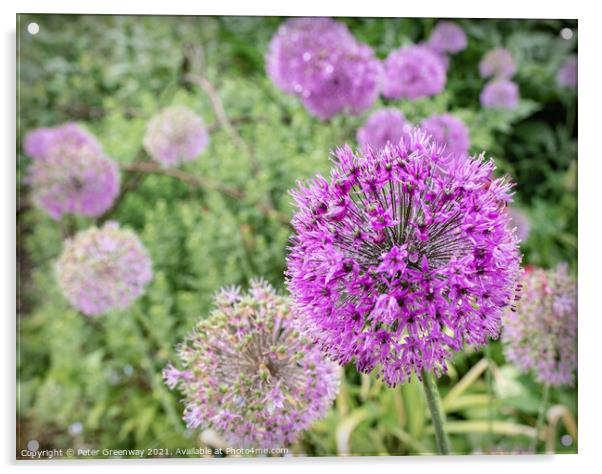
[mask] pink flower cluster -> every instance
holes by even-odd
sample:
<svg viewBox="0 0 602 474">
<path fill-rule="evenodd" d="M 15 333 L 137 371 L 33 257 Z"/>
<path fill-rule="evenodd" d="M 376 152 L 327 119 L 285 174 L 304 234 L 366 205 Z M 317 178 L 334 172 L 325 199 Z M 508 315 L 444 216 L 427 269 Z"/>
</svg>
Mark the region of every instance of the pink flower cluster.
<svg viewBox="0 0 602 474">
<path fill-rule="evenodd" d="M 389 143 L 397 144 L 403 137 L 408 137 L 413 126 L 405 118 L 402 112 L 393 108 L 383 108 L 372 113 L 366 122 L 357 132 L 357 138 L 358 142 L 362 148 L 372 147 L 377 149 L 382 147 Z"/>
<path fill-rule="evenodd" d="M 509 79 L 516 73 L 516 65 L 510 51 L 504 48 L 495 48 L 487 53 L 482 59 L 479 65 L 479 70 L 482 78 L 492 78 L 483 88 L 480 95 L 480 101 L 482 106 L 486 108 L 513 109 L 517 107 L 519 100 L 519 89 L 517 84 Z"/>
<path fill-rule="evenodd" d="M 435 114 L 422 121 L 421 128 L 428 134 L 438 143 L 446 146 L 446 152 L 455 156 L 463 156 L 467 155 L 470 147 L 470 137 L 469 130 L 462 120 L 448 113 L 442 114 Z"/>
</svg>

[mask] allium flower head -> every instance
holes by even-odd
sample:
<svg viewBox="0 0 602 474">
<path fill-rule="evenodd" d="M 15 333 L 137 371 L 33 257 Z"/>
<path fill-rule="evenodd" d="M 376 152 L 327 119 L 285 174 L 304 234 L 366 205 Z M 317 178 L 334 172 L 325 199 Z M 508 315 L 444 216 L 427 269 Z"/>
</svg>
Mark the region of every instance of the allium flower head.
<svg viewBox="0 0 602 474">
<path fill-rule="evenodd" d="M 125 309 L 143 293 L 145 287 L 152 278 L 152 265 L 148 253 L 136 235 L 132 231 L 121 229 L 116 222 L 108 222 L 102 228 L 93 227 L 80 232 L 65 242 L 63 251 L 57 262 L 56 269 L 59 285 L 63 293 L 72 305 L 85 315 L 94 316 L 102 314 L 114 309 Z"/>
<path fill-rule="evenodd" d="M 569 275 L 566 265 L 560 265 L 554 270 L 532 269 L 525 271 L 522 281 L 522 296 L 518 302 L 515 312 L 506 312 L 504 319 L 504 328 L 502 340 L 505 345 L 505 357 L 525 373 L 532 370 L 538 382 L 555 386 L 562 385 L 570 385 L 574 383 L 574 373 L 577 368 L 577 281 Z"/>
<path fill-rule="evenodd" d="M 577 89 L 578 79 L 578 60 L 576 55 L 567 58 L 558 72 L 556 78 L 557 82 L 560 86 L 573 89 Z"/>
<path fill-rule="evenodd" d="M 384 74 L 383 95 L 390 99 L 406 98 L 412 100 L 422 97 L 430 96 L 440 93 L 444 88 L 446 81 L 446 67 L 438 55 L 428 47 L 423 45 L 411 45 L 402 47 L 391 52 L 384 63 Z"/>
<path fill-rule="evenodd" d="M 38 159 L 50 155 L 80 151 L 91 153 L 102 154 L 102 149 L 95 137 L 76 123 L 67 123 L 59 126 L 47 128 L 39 128 L 28 133 L 23 140 L 23 147 L 26 154 L 34 159 Z"/>
<path fill-rule="evenodd" d="M 381 82 L 382 66 L 374 56 L 372 49 L 356 40 L 344 24 L 328 18 L 294 18 L 284 22 L 271 40 L 266 60 L 268 75 L 279 88 L 288 93 L 297 95 L 309 112 L 321 119 L 326 120 L 339 113 L 357 114 L 369 108 L 378 96 Z"/>
<path fill-rule="evenodd" d="M 495 108 L 512 109 L 517 107 L 519 99 L 519 91 L 517 83 L 507 80 L 502 79 L 498 80 L 492 80 L 485 85 L 480 95 L 480 101 L 482 106 L 486 108 Z"/>
<path fill-rule="evenodd" d="M 440 21 L 435 27 L 431 33 L 427 43 L 430 48 L 440 53 L 456 53 L 465 49 L 467 45 L 467 38 L 465 33 L 462 28 L 455 23 L 447 21 Z"/>
<path fill-rule="evenodd" d="M 89 136 L 76 126 L 66 126 L 55 129 L 38 130 L 27 137 L 25 147 L 34 159 L 29 167 L 26 182 L 31 185 L 33 202 L 55 219 L 59 219 L 65 214 L 71 214 L 92 217 L 100 216 L 111 207 L 119 192 L 120 178 L 118 165 L 104 155 L 100 146 L 93 137 Z"/>
<path fill-rule="evenodd" d="M 467 154 L 470 147 L 470 139 L 469 130 L 462 120 L 447 113 L 437 115 L 433 115 L 424 120 L 421 125 L 421 128 L 431 135 L 434 140 L 441 145 L 446 145 L 446 152 L 458 156 Z"/>
<path fill-rule="evenodd" d="M 509 50 L 502 48 L 496 48 L 486 53 L 479 63 L 479 69 L 481 77 L 486 78 L 492 77 L 502 79 L 508 79 L 512 77 L 516 71 L 516 66 L 512 55 Z"/>
<path fill-rule="evenodd" d="M 144 147 L 151 157 L 165 167 L 171 167 L 176 166 L 184 162 L 194 160 L 208 145 L 209 137 L 203 120 L 188 108 L 181 106 L 172 106 L 162 110 L 149 122 L 144 139 Z"/>
<path fill-rule="evenodd" d="M 357 138 L 358 142 L 362 148 L 372 147 L 377 149 L 383 147 L 389 142 L 395 144 L 403 137 L 408 137 L 412 127 L 410 123 L 405 118 L 402 112 L 393 108 L 383 108 L 372 113 L 366 122 L 357 132 Z"/>
<path fill-rule="evenodd" d="M 447 370 L 446 359 L 466 343 L 479 346 L 498 334 L 502 310 L 512 302 L 520 260 L 515 236 L 509 229 L 505 207 L 509 201 L 511 184 L 504 178 L 493 178 L 494 163 L 482 158 L 457 158 L 441 155 L 442 148 L 417 129 L 408 140 L 380 149 L 355 153 L 348 147 L 336 150 L 330 180 L 320 176 L 292 193 L 298 209 L 292 221 L 295 230 L 288 259 L 287 282 L 296 304 L 305 315 L 309 332 L 329 356 L 342 364 L 354 361 L 359 371 L 367 373 L 376 368 L 386 383 L 394 387 L 424 369 L 434 369 L 437 374 Z"/>
<path fill-rule="evenodd" d="M 238 288 L 227 288 L 217 293 L 214 310 L 208 318 L 201 319 L 178 350 L 183 369 L 179 370 L 170 365 L 164 370 L 165 383 L 171 388 L 179 387 L 185 397 L 184 419 L 189 428 L 210 428 L 216 431 L 232 446 L 246 448 L 255 447 L 264 448 L 281 447 L 295 441 L 299 433 L 325 414 L 332 403 L 338 389 L 339 377 L 338 366 L 324 359 L 319 349 L 301 331 L 298 319 L 300 315 L 293 309 L 289 298 L 278 294 L 266 283 L 253 281 L 249 293 L 244 295 Z"/>
<path fill-rule="evenodd" d="M 529 219 L 527 215 L 522 211 L 515 207 L 508 207 L 507 210 L 511 220 L 511 226 L 516 228 L 516 232 L 518 239 L 522 242 L 526 241 L 530 233 L 531 229 L 531 224 Z"/>
</svg>

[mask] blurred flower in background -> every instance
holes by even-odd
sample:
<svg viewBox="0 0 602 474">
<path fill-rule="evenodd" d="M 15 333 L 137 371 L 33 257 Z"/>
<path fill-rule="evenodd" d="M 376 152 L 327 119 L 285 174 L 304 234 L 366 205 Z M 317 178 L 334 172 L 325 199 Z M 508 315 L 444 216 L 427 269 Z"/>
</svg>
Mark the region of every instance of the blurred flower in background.
<svg viewBox="0 0 602 474">
<path fill-rule="evenodd" d="M 524 212 L 519 209 L 515 207 L 508 207 L 507 211 L 510 217 L 510 226 L 516 228 L 516 234 L 518 238 L 521 242 L 525 242 L 530 234 L 531 229 L 531 225 L 530 221 L 528 217 Z"/>
<path fill-rule="evenodd" d="M 557 74 L 556 78 L 557 82 L 560 86 L 572 89 L 576 89 L 578 82 L 578 60 L 576 54 L 567 58 L 564 62 Z"/>
<path fill-rule="evenodd" d="M 402 47 L 391 52 L 384 62 L 384 73 L 383 94 L 386 98 L 393 99 L 405 98 L 410 100 L 434 95 L 439 93 L 444 89 L 446 81 L 446 66 L 438 55 L 429 48 L 421 45 L 411 45 Z"/>
<path fill-rule="evenodd" d="M 467 154 L 470 147 L 470 139 L 468 127 L 458 118 L 448 113 L 436 114 L 425 119 L 421 124 L 421 128 L 427 132 L 438 144 L 446 146 L 446 152 L 458 156 Z"/>
<path fill-rule="evenodd" d="M 184 417 L 188 428 L 213 429 L 234 447 L 282 447 L 295 441 L 301 431 L 323 416 L 334 400 L 339 384 L 339 367 L 323 358 L 318 347 L 307 337 L 301 333 L 299 318 L 289 298 L 278 294 L 269 284 L 254 280 L 247 295 L 235 287 L 222 289 L 215 298 L 215 309 L 208 318 L 200 320 L 178 351 L 183 367 L 181 371 L 170 365 L 164 369 L 164 380 L 171 389 L 178 387 L 184 394 L 186 407 Z"/>
<path fill-rule="evenodd" d="M 445 54 L 452 54 L 457 53 L 465 49 L 467 45 L 467 38 L 465 33 L 462 28 L 455 23 L 447 21 L 439 21 L 431 33 L 426 45 L 437 52 Z"/>
<path fill-rule="evenodd" d="M 151 157 L 165 167 L 171 167 L 176 166 L 184 162 L 194 160 L 208 146 L 209 136 L 203 120 L 188 108 L 181 106 L 172 106 L 162 110 L 149 122 L 144 139 L 144 146 Z"/>
<path fill-rule="evenodd" d="M 382 70 L 381 64 L 375 57 L 371 48 L 355 39 L 344 24 L 327 18 L 293 18 L 283 23 L 271 40 L 266 58 L 268 75 L 277 86 L 285 92 L 297 95 L 310 113 L 323 120 L 328 119 L 339 113 L 357 114 L 369 108 L 377 98 L 380 91 Z"/>
<path fill-rule="evenodd" d="M 102 228 L 93 227 L 80 232 L 73 237 L 65 241 L 63 251 L 56 264 L 56 272 L 60 288 L 65 296 L 74 307 L 86 315 L 93 316 L 99 315 L 115 309 L 125 309 L 144 292 L 144 288 L 152 278 L 152 265 L 149 255 L 137 236 L 130 230 L 121 229 L 116 222 L 106 222 Z"/>
<path fill-rule="evenodd" d="M 292 222 L 295 230 L 288 260 L 288 285 L 295 302 L 304 313 L 312 336 L 329 356 L 343 364 L 354 361 L 359 372 L 367 373 L 378 367 L 379 374 L 390 387 L 407 381 L 413 373 L 434 369 L 438 374 L 447 369 L 446 360 L 452 351 L 460 351 L 465 343 L 480 346 L 499 333 L 502 311 L 513 299 L 520 260 L 515 237 L 508 229 L 508 215 L 502 211 L 510 196 L 511 184 L 504 179 L 493 179 L 494 163 L 482 158 L 449 160 L 441 154 L 441 147 L 418 130 L 407 140 L 383 149 L 354 154 L 349 147 L 335 150 L 336 161 L 329 181 L 320 176 L 292 192 L 297 208 Z"/>
<path fill-rule="evenodd" d="M 499 78 L 508 79 L 512 77 L 516 71 L 516 66 L 512 55 L 509 50 L 502 48 L 496 48 L 486 53 L 479 64 L 479 71 L 482 78 Z"/>
<path fill-rule="evenodd" d="M 516 311 L 508 311 L 504 318 L 504 329 L 502 339 L 505 349 L 505 357 L 524 372 L 532 371 L 536 379 L 541 383 L 555 386 L 574 383 L 577 366 L 577 284 L 575 279 L 569 275 L 567 266 L 560 263 L 555 270 L 527 269 L 524 273 L 522 295 L 517 304 Z"/>
<path fill-rule="evenodd" d="M 488 108 L 513 109 L 518 106 L 519 94 L 518 85 L 513 81 L 502 79 L 494 79 L 486 84 L 480 95 L 480 102 L 483 107 Z"/>
<path fill-rule="evenodd" d="M 376 149 L 383 147 L 388 143 L 396 144 L 404 137 L 409 137 L 412 126 L 406 119 L 402 112 L 394 108 L 385 108 L 373 112 L 365 123 L 357 132 L 357 141 L 362 148 L 366 148 L 369 146 Z"/>
<path fill-rule="evenodd" d="M 26 135 L 24 147 L 34 159 L 29 167 L 25 181 L 32 189 L 32 198 L 35 204 L 55 219 L 59 219 L 66 214 L 94 217 L 100 216 L 110 208 L 119 193 L 120 181 L 118 164 L 105 156 L 100 145 L 93 136 L 75 124 L 67 124 L 55 128 L 39 129 Z"/>
</svg>

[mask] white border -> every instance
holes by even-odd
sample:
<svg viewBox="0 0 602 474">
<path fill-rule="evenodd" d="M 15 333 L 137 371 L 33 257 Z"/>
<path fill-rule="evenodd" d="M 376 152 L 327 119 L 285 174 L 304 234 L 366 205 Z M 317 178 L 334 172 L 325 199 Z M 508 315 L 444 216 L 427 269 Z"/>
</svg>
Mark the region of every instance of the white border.
<svg viewBox="0 0 602 474">
<path fill-rule="evenodd" d="M 5 362 L 2 367 L 2 385 L 9 389 L 2 391 L 3 417 L 0 443 L 3 453 L 3 463 L 15 469 L 15 394 L 15 327 L 14 318 L 15 296 L 15 195 L 15 13 L 182 14 L 370 16 L 510 18 L 577 18 L 579 22 L 579 218 L 580 283 L 579 398 L 580 423 L 579 436 L 579 455 L 548 457 L 489 457 L 469 456 L 446 458 L 341 458 L 274 460 L 243 459 L 220 461 L 195 460 L 74 462 L 20 462 L 25 473 L 39 467 L 53 470 L 80 469 L 84 466 L 93 472 L 100 472 L 118 464 L 134 471 L 162 472 L 167 468 L 203 470 L 245 469 L 253 472 L 278 471 L 302 472 L 317 467 L 364 471 L 373 466 L 391 472 L 423 469 L 427 467 L 465 473 L 476 472 L 507 473 L 508 471 L 541 470 L 552 473 L 599 471 L 596 455 L 602 453 L 600 429 L 602 423 L 599 406 L 601 397 L 600 344 L 602 314 L 599 309 L 602 264 L 599 249 L 602 233 L 600 227 L 600 186 L 602 154 L 600 150 L 601 104 L 600 19 L 591 2 L 505 0 L 501 2 L 478 2 L 466 0 L 439 1 L 373 0 L 362 2 L 327 3 L 323 0 L 307 0 L 292 2 L 258 0 L 218 1 L 186 0 L 111 0 L 95 1 L 57 0 L 45 1 L 22 0 L 18 2 L 4 0 L 0 5 L 3 46 L 1 50 L 3 109 L 1 116 L 1 137 L 7 153 L 3 160 L 2 217 L 2 278 L 0 290 L 5 307 L 4 346 Z"/>
</svg>

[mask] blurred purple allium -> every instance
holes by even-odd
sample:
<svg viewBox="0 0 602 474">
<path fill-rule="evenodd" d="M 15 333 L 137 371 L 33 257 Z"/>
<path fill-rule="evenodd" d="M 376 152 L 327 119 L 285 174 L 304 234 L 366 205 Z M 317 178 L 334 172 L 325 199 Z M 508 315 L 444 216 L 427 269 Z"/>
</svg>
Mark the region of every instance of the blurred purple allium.
<svg viewBox="0 0 602 474">
<path fill-rule="evenodd" d="M 562 385 L 572 385 L 575 379 L 574 374 L 577 368 L 577 284 L 575 279 L 569 275 L 566 264 L 561 264 L 554 270 L 530 269 L 525 271 L 522 281 L 522 296 L 517 304 L 516 312 L 507 312 L 504 317 L 504 328 L 502 340 L 505 345 L 505 357 L 524 372 L 532 371 L 538 382 L 555 386 Z"/>
<path fill-rule="evenodd" d="M 470 145 L 470 135 L 467 127 L 462 120 L 448 113 L 437 115 L 433 115 L 425 119 L 421 124 L 421 128 L 427 132 L 435 141 L 441 145 L 446 145 L 446 152 L 458 156 L 463 156 L 467 155 Z"/>
<path fill-rule="evenodd" d="M 281 296 L 268 284 L 260 281 L 253 281 L 248 293 L 243 295 L 238 288 L 225 288 L 216 295 L 215 308 L 208 318 L 201 319 L 178 350 L 182 371 L 169 364 L 164 371 L 164 382 L 172 389 L 177 387 L 183 392 L 185 399 L 184 419 L 189 429 L 199 428 L 216 430 L 231 446 L 247 448 L 254 447 L 266 448 L 281 447 L 294 442 L 302 430 L 307 429 L 316 420 L 323 417 L 335 398 L 339 383 L 339 368 L 333 363 L 324 359 L 318 347 L 303 333 L 299 323 L 300 314 L 294 310 L 289 297 Z"/>
<path fill-rule="evenodd" d="M 423 45 L 411 45 L 402 47 L 391 52 L 384 63 L 384 72 L 383 95 L 390 99 L 406 98 L 412 100 L 422 97 L 430 96 L 440 93 L 444 88 L 446 81 L 446 66 L 438 55 L 428 47 Z"/>
<path fill-rule="evenodd" d="M 66 149 L 68 153 L 78 150 L 84 150 L 98 154 L 102 154 L 102 148 L 95 137 L 76 123 L 67 123 L 55 127 L 43 128 L 39 128 L 28 133 L 23 140 L 23 147 L 25 154 L 34 159 L 39 159 L 45 156 L 57 153 L 62 153 L 61 150 Z"/>
<path fill-rule="evenodd" d="M 29 167 L 25 182 L 31 186 L 33 202 L 55 219 L 59 219 L 65 214 L 71 214 L 92 217 L 98 217 L 110 208 L 119 193 L 120 181 L 119 169 L 117 163 L 106 157 L 97 141 L 90 135 L 76 125 L 68 124 L 54 129 L 40 129 L 29 134 L 26 138 L 25 149 L 34 159 Z"/>
<path fill-rule="evenodd" d="M 479 69 L 481 77 L 488 78 L 508 79 L 512 77 L 516 71 L 516 66 L 512 55 L 509 50 L 499 47 L 501 48 L 496 48 L 486 53 L 479 63 Z"/>
<path fill-rule="evenodd" d="M 144 288 L 152 278 L 152 263 L 146 250 L 135 233 L 129 230 L 121 229 L 116 222 L 106 222 L 102 228 L 93 227 L 78 233 L 71 238 L 65 241 L 63 251 L 57 262 L 56 269 L 58 281 L 62 292 L 72 305 L 85 315 L 94 316 L 116 309 L 125 309 L 144 292 Z"/>
<path fill-rule="evenodd" d="M 353 361 L 360 372 L 367 373 L 377 368 L 384 381 L 392 387 L 424 369 L 445 372 L 451 352 L 461 350 L 464 343 L 479 346 L 498 335 L 502 312 L 513 300 L 520 259 L 516 239 L 509 227 L 509 218 L 504 209 L 511 198 L 511 183 L 505 178 L 493 178 L 495 164 L 482 158 L 455 158 L 442 154 L 442 148 L 417 129 L 408 140 L 380 149 L 355 153 L 347 146 L 336 151 L 329 181 L 319 175 L 307 185 L 301 184 L 292 194 L 298 209 L 292 221 L 295 230 L 288 260 L 287 283 L 297 306 L 304 314 L 309 332 L 329 357 L 343 364 Z"/>
<path fill-rule="evenodd" d="M 503 79 L 494 79 L 486 84 L 480 94 L 480 101 L 482 106 L 486 108 L 499 108 L 512 109 L 518 106 L 519 98 L 519 92 L 518 85 L 514 82 Z"/>
<path fill-rule="evenodd" d="M 294 18 L 284 22 L 271 40 L 266 60 L 268 75 L 277 86 L 285 92 L 297 95 L 310 113 L 324 121 L 339 113 L 357 114 L 369 108 L 377 98 L 380 91 L 382 67 L 371 48 L 357 41 L 344 24 L 328 18 Z"/>
<path fill-rule="evenodd" d="M 556 79 L 558 84 L 563 87 L 575 89 L 577 88 L 578 80 L 578 60 L 576 54 L 567 58 L 564 62 L 557 74 Z"/>
<path fill-rule="evenodd" d="M 394 108 L 385 108 L 373 112 L 365 123 L 357 132 L 357 138 L 358 142 L 363 149 L 369 146 L 376 149 L 383 147 L 389 142 L 395 144 L 403 137 L 408 137 L 411 130 L 412 126 L 405 118 L 402 112 Z"/>
<path fill-rule="evenodd" d="M 508 207 L 507 210 L 511 220 L 511 226 L 516 228 L 516 232 L 518 239 L 522 242 L 526 241 L 530 233 L 531 228 L 531 224 L 529 219 L 527 215 L 522 211 L 515 207 Z"/>
<path fill-rule="evenodd" d="M 467 38 L 465 33 L 462 28 L 455 23 L 447 21 L 439 21 L 433 30 L 426 44 L 432 49 L 443 54 L 451 53 L 451 54 L 459 52 L 465 49 L 467 45 Z"/>
<path fill-rule="evenodd" d="M 151 157 L 165 167 L 174 167 L 184 162 L 194 160 L 207 146 L 209 142 L 209 136 L 203 120 L 192 111 L 184 106 L 172 106 L 162 110 L 152 118 L 147 127 L 144 139 L 144 147 Z"/>
</svg>

